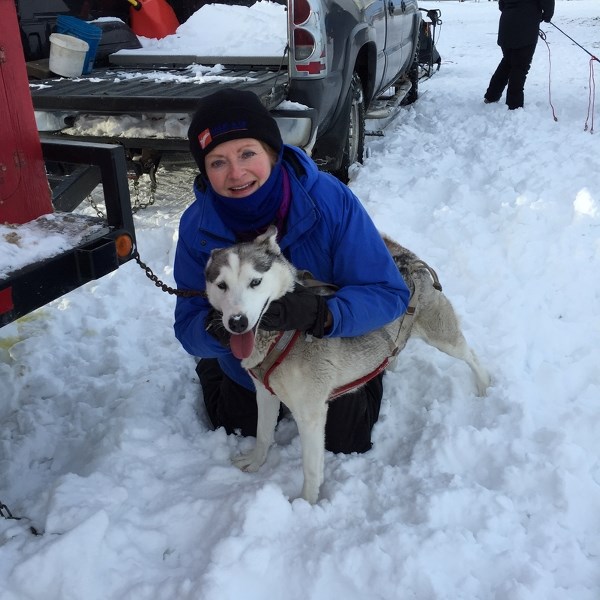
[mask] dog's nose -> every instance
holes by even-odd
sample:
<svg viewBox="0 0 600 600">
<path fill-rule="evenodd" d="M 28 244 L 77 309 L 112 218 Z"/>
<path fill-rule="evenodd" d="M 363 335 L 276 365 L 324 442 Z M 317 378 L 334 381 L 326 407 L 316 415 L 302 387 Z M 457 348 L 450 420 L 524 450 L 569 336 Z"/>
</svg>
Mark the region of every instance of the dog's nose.
<svg viewBox="0 0 600 600">
<path fill-rule="evenodd" d="M 228 324 L 231 332 L 236 333 L 242 333 L 247 329 L 248 325 L 248 321 L 247 317 L 243 314 L 238 314 L 230 316 Z"/>
</svg>

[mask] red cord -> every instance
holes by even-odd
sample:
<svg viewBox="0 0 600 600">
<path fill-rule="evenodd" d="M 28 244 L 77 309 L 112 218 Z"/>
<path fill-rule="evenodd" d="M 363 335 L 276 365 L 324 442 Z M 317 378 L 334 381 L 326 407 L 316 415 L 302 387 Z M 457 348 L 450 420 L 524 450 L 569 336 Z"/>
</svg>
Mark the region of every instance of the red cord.
<svg viewBox="0 0 600 600">
<path fill-rule="evenodd" d="M 594 61 L 599 59 L 592 57 L 589 62 L 590 69 L 589 78 L 589 88 L 588 107 L 588 111 L 584 127 L 584 131 L 588 131 L 588 122 L 591 115 L 591 122 L 590 133 L 594 133 L 594 122 L 595 100 L 595 90 L 594 67 Z"/>
<path fill-rule="evenodd" d="M 543 40 L 547 47 L 549 68 L 548 75 L 548 89 L 549 101 L 551 108 L 554 121 L 558 121 L 552 101 L 551 94 L 551 56 L 550 49 L 549 45 L 547 41 L 545 32 L 539 30 L 539 37 Z"/>
</svg>

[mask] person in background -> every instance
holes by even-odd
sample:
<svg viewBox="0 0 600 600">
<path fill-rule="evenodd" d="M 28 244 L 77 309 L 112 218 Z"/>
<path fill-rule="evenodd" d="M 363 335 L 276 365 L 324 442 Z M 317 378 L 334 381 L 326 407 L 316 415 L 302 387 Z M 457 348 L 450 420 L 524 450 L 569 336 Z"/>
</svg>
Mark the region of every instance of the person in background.
<svg viewBox="0 0 600 600">
<path fill-rule="evenodd" d="M 497 43 L 501 48 L 503 56 L 496 70 L 492 76 L 484 98 L 484 103 L 493 103 L 499 101 L 506 87 L 506 103 L 510 111 L 524 106 L 524 87 L 536 47 L 540 21 L 550 22 L 553 16 L 555 5 L 555 0 L 499 0 L 500 17 Z"/>
<path fill-rule="evenodd" d="M 173 273 L 179 289 L 205 290 L 204 272 L 211 250 L 254 239 L 272 224 L 277 225 L 279 243 L 283 253 L 297 268 L 309 270 L 316 279 L 339 286 L 338 292 L 326 298 L 297 289 L 272 304 L 261 320 L 261 327 L 274 331 L 297 330 L 309 332 L 316 337 L 342 337 L 359 336 L 391 322 L 405 312 L 410 293 L 373 222 L 360 202 L 348 187 L 329 174 L 319 171 L 315 163 L 300 148 L 284 145 L 276 122 L 253 92 L 223 89 L 202 100 L 192 120 L 188 133 L 190 149 L 199 169 L 194 185 L 195 200 L 182 215 Z M 175 312 L 174 334 L 187 352 L 200 359 L 196 369 L 202 388 L 204 404 L 213 428 L 224 427 L 228 433 L 238 432 L 246 436 L 256 436 L 257 409 L 254 385 L 229 348 L 229 333 L 224 329 L 220 317 L 203 296 L 188 298 L 178 297 Z M 326 448 L 334 452 L 365 452 L 371 448 L 371 429 L 378 418 L 383 389 L 381 374 L 357 391 L 340 396 L 330 404 L 326 427 Z"/>
</svg>

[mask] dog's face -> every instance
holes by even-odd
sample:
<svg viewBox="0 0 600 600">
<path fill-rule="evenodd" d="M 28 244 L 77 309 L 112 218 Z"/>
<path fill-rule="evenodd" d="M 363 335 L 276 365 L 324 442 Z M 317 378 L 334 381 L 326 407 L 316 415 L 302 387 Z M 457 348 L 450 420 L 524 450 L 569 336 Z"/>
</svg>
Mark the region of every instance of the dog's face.
<svg viewBox="0 0 600 600">
<path fill-rule="evenodd" d="M 251 352 L 254 344 L 254 333 L 262 316 L 272 301 L 281 297 L 294 288 L 295 271 L 288 261 L 284 258 L 276 241 L 277 230 L 272 226 L 268 231 L 251 242 L 213 251 L 207 264 L 205 272 L 207 298 L 212 306 L 222 314 L 223 325 L 232 335 L 231 344 L 232 352 L 239 358 L 247 358 Z"/>
</svg>

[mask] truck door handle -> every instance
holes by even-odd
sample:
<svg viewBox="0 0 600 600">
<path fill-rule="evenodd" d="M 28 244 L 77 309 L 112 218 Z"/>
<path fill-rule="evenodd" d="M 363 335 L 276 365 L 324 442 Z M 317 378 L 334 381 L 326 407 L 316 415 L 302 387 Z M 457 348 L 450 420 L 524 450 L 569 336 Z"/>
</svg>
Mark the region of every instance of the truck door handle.
<svg viewBox="0 0 600 600">
<path fill-rule="evenodd" d="M 389 0 L 388 5 L 388 11 L 390 15 L 393 15 L 395 10 L 395 6 L 392 0 Z"/>
</svg>

